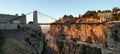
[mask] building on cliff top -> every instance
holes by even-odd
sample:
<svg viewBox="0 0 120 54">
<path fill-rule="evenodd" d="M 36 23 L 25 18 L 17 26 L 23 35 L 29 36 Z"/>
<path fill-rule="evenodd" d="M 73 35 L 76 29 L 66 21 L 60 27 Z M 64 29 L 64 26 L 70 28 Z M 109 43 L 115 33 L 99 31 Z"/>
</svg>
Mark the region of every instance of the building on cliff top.
<svg viewBox="0 0 120 54">
<path fill-rule="evenodd" d="M 112 18 L 112 14 L 120 14 L 120 11 L 116 11 L 118 12 L 104 12 L 98 13 L 98 17 L 99 16 L 101 21 L 105 21 L 107 19 L 105 18 L 109 18 L 107 20 L 109 19 L 110 21 Z"/>
<path fill-rule="evenodd" d="M 98 16 L 100 16 L 100 18 L 105 18 L 103 17 L 111 18 L 112 16 L 112 12 L 108 12 L 104 13 L 98 13 Z"/>
<path fill-rule="evenodd" d="M 107 20 L 111 20 L 112 16 L 112 12 L 108 12 L 104 13 L 98 13 L 99 18 L 100 16 L 100 21 L 103 22 Z"/>
<path fill-rule="evenodd" d="M 34 11 L 33 14 L 33 24 L 31 26 L 29 26 L 30 25 L 26 23 L 26 16 L 27 15 L 23 14 L 20 16 L 17 15 L 19 14 L 14 15 L 4 14 L 0 14 L 0 30 L 11 30 L 25 27 L 31 27 L 34 28 L 34 26 L 32 26 L 33 25 L 37 25 L 38 23 L 37 15 L 37 11 Z"/>
<path fill-rule="evenodd" d="M 23 13 L 21 16 L 18 16 L 18 14 L 14 15 L 2 14 L 0 14 L 0 23 L 15 23 L 26 24 L 26 17 Z"/>
</svg>

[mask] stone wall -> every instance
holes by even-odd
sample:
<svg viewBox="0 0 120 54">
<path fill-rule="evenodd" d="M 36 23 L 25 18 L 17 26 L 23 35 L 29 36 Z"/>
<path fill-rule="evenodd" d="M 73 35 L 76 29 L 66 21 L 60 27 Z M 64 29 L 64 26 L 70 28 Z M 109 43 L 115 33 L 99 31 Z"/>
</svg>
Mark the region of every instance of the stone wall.
<svg viewBox="0 0 120 54">
<path fill-rule="evenodd" d="M 0 23 L 0 30 L 12 30 L 20 28 L 24 28 L 22 29 L 27 28 L 29 28 L 33 30 L 41 30 L 42 32 L 41 27 L 42 26 L 38 26 L 33 24 L 18 24 L 12 23 L 14 24 L 6 23 Z"/>
<path fill-rule="evenodd" d="M 4 23 L 0 24 L 0 30 L 10 30 L 17 29 L 18 28 L 18 24 L 13 24 Z"/>
</svg>

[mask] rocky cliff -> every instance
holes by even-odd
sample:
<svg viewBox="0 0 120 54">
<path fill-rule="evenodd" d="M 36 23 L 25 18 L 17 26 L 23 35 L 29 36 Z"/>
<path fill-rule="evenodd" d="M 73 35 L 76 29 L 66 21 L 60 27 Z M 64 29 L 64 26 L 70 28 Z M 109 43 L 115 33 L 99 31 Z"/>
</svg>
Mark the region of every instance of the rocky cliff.
<svg viewBox="0 0 120 54">
<path fill-rule="evenodd" d="M 43 41 L 44 43 L 44 37 L 41 29 L 40 26 L 33 25 L 29 25 L 29 27 L 27 27 L 27 26 L 23 28 L 24 27 L 18 28 L 20 29 L 10 30 L 2 30 L 3 35 L 5 39 L 4 38 L 5 42 L 3 43 L 3 47 L 2 51 L 3 49 L 3 54 L 42 54 L 44 45 Z"/>
<path fill-rule="evenodd" d="M 74 17 L 71 15 L 69 16 L 65 15 L 64 17 L 60 19 L 55 21 L 54 23 L 53 21 L 53 24 L 56 23 L 64 23 L 64 26 L 63 24 L 53 25 L 52 24 L 50 25 L 50 29 L 46 34 L 46 38 L 45 36 L 46 40 L 47 46 L 51 48 L 53 50 L 58 53 L 67 54 L 71 54 L 69 53 L 75 54 L 75 53 L 79 54 L 83 54 L 87 52 L 89 54 L 91 51 L 92 49 L 93 53 L 91 54 L 98 54 L 98 53 L 95 52 L 100 52 L 99 54 L 100 54 L 101 54 L 101 50 L 100 48 L 88 46 L 86 45 L 81 45 L 85 43 L 77 44 L 76 40 L 77 41 L 80 41 L 90 43 L 105 43 L 107 38 L 107 29 L 106 24 L 102 24 L 100 20 L 99 19 L 91 18 Z M 84 24 L 70 24 L 72 23 L 86 23 Z M 85 24 L 87 23 L 94 23 L 92 24 Z M 79 50 L 81 51 L 78 51 Z"/>
<path fill-rule="evenodd" d="M 50 28 L 50 33 L 52 36 L 56 36 L 57 34 L 58 38 L 61 34 L 66 36 L 64 37 L 67 39 L 77 39 L 81 41 L 83 41 L 95 43 L 98 42 L 96 43 L 101 43 L 105 42 L 106 36 L 107 36 L 106 31 L 107 33 L 107 29 L 105 25 L 106 24 L 69 24 L 72 23 L 98 23 L 101 21 L 99 19 L 89 18 L 76 18 L 72 16 L 64 16 L 63 18 L 58 20 L 55 22 L 53 23 L 65 23 L 65 25 L 51 25 Z"/>
</svg>

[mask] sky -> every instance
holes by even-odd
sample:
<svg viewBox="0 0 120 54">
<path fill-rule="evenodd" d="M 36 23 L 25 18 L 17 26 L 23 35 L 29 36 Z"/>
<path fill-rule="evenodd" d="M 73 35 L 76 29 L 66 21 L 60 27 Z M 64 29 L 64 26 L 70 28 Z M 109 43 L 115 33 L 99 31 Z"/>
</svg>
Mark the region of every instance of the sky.
<svg viewBox="0 0 120 54">
<path fill-rule="evenodd" d="M 0 13 L 5 14 L 10 14 L 15 15 L 17 12 L 20 16 L 22 14 L 20 13 L 25 13 L 25 14 L 33 11 L 36 10 L 40 12 L 44 13 L 53 17 L 57 19 L 60 17 L 64 16 L 65 15 L 70 15 L 70 14 L 74 16 L 78 16 L 80 13 L 81 15 L 84 14 L 86 11 L 91 10 L 108 10 L 108 9 L 110 10 L 114 7 L 120 7 L 120 0 L 0 0 Z M 32 20 L 31 16 L 29 16 L 27 20 L 29 21 Z M 41 20 L 44 21 L 44 19 L 47 20 L 47 19 L 41 17 L 39 17 L 43 19 Z M 48 21 L 50 21 L 49 19 Z"/>
</svg>

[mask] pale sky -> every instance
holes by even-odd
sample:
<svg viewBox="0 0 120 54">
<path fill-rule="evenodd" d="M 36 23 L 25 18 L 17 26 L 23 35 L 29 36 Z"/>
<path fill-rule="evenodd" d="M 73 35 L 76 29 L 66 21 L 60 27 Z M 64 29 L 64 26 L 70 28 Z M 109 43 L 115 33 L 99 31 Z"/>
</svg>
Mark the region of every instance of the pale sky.
<svg viewBox="0 0 120 54">
<path fill-rule="evenodd" d="M 27 13 L 31 12 L 35 10 L 42 12 L 53 17 L 57 18 L 61 17 L 65 14 L 69 15 L 72 14 L 74 16 L 78 16 L 79 14 L 83 14 L 88 10 L 105 10 L 109 9 L 110 10 L 114 7 L 120 7 L 120 0 L 0 0 L 0 13 L 7 14 L 13 14 L 13 15 L 17 13 L 20 15 L 22 13 Z M 29 20 L 33 20 L 30 18 L 31 17 L 30 15 L 28 21 Z M 41 20 L 44 21 L 44 19 L 45 18 L 39 17 L 43 19 Z M 45 20 L 47 20 L 46 18 Z M 48 21 L 50 21 L 49 19 Z"/>
</svg>

